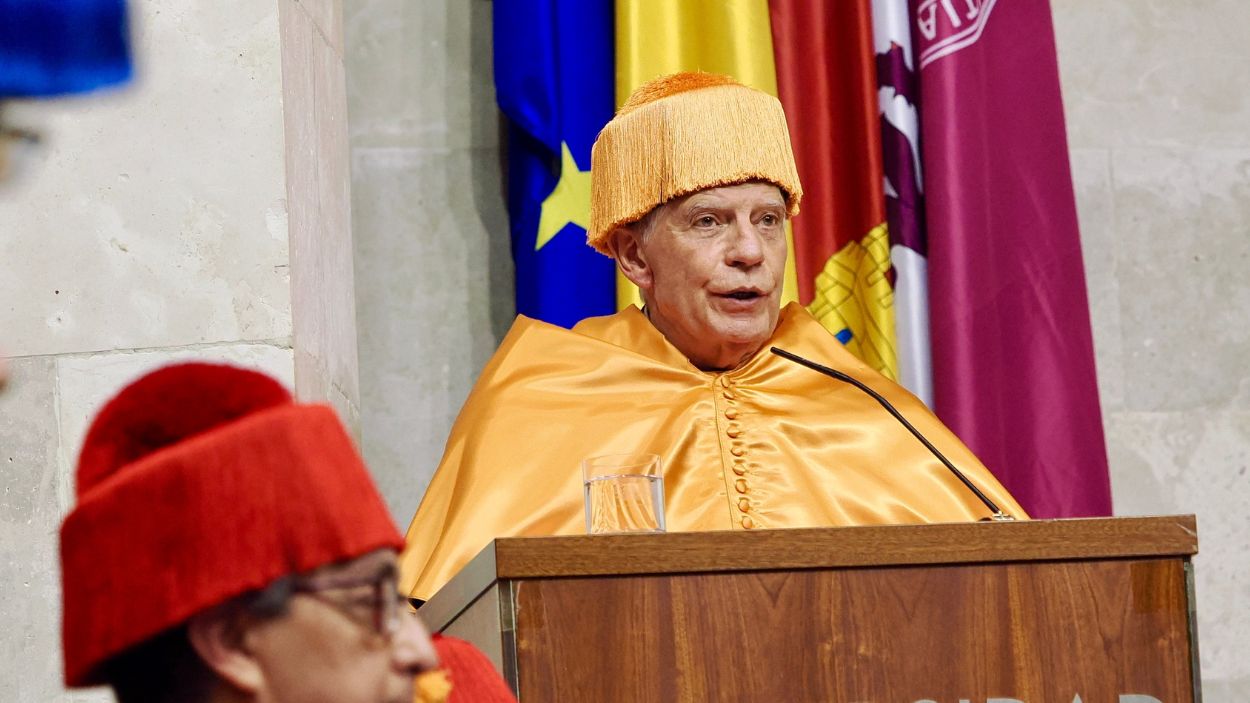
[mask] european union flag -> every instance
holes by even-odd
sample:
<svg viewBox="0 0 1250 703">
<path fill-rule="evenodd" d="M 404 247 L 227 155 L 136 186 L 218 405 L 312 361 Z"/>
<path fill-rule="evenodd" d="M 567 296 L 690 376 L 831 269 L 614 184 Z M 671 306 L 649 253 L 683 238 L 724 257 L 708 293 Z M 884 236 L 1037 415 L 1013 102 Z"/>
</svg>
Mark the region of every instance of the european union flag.
<svg viewBox="0 0 1250 703">
<path fill-rule="evenodd" d="M 121 0 L 0 0 L 0 98 L 50 96 L 78 93 L 123 82 L 130 78 L 132 70 L 125 2 Z"/>
<path fill-rule="evenodd" d="M 614 111 L 614 45 L 612 0 L 497 0 L 494 4 L 494 65 L 498 104 L 508 121 L 508 201 L 516 275 L 516 300 L 518 313 L 567 327 L 588 316 L 608 314 L 615 310 L 614 263 L 585 244 L 589 212 L 591 145 Z"/>
</svg>

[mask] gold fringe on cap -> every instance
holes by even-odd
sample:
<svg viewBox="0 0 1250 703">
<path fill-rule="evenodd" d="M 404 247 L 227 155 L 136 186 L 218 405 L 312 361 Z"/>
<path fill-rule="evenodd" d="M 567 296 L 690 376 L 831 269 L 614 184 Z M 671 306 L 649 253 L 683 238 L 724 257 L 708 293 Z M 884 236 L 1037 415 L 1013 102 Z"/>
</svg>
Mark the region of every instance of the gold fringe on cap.
<svg viewBox="0 0 1250 703">
<path fill-rule="evenodd" d="M 678 73 L 656 79 L 638 88 L 604 128 L 592 148 L 590 224 L 587 243 L 602 253 L 611 256 L 605 245 L 606 235 L 618 226 L 637 221 L 654 208 L 674 198 L 708 188 L 760 180 L 773 183 L 783 191 L 789 216 L 797 215 L 802 194 L 783 109 L 778 99 L 722 75 L 705 73 Z"/>
</svg>

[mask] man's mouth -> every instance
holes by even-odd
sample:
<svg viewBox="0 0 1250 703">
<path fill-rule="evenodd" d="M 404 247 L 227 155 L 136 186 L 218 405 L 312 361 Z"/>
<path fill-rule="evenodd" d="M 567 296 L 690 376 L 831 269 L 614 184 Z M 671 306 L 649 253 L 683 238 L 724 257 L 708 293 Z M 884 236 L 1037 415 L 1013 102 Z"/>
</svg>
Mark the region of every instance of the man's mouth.
<svg viewBox="0 0 1250 703">
<path fill-rule="evenodd" d="M 714 293 L 716 296 L 729 298 L 737 300 L 751 300 L 762 297 L 766 295 L 762 290 L 752 287 L 742 287 Z"/>
<path fill-rule="evenodd" d="M 741 309 L 753 308 L 755 303 L 767 298 L 767 294 L 762 290 L 755 288 L 737 288 L 713 294 L 724 301 L 729 305 Z"/>
</svg>

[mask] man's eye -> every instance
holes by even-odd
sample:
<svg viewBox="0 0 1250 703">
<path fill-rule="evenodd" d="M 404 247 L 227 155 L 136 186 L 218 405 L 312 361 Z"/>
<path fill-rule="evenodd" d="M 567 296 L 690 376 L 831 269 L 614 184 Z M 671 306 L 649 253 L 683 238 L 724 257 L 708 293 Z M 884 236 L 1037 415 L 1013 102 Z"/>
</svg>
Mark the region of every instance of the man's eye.
<svg viewBox="0 0 1250 703">
<path fill-rule="evenodd" d="M 699 227 L 711 227 L 716 225 L 716 219 L 710 215 L 705 215 L 696 219 L 695 225 Z"/>
<path fill-rule="evenodd" d="M 779 218 L 775 215 L 771 214 L 767 214 L 761 218 L 761 223 L 768 226 L 772 226 L 778 224 Z"/>
</svg>

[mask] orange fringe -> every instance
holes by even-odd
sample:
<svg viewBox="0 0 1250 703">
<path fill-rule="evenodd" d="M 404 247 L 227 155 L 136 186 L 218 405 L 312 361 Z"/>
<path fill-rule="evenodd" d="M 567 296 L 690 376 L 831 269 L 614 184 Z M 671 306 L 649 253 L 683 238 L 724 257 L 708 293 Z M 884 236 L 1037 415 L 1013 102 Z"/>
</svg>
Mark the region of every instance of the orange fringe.
<svg viewBox="0 0 1250 703">
<path fill-rule="evenodd" d="M 781 102 L 766 93 L 744 86 L 727 76 L 704 73 L 680 73 L 660 78 L 639 87 L 603 130 L 592 149 L 591 211 L 588 243 L 602 253 L 610 255 L 604 245 L 608 233 L 619 226 L 639 220 L 652 209 L 676 197 L 713 187 L 756 181 L 772 182 L 782 190 L 790 217 L 798 214 L 802 194 Z"/>
</svg>

